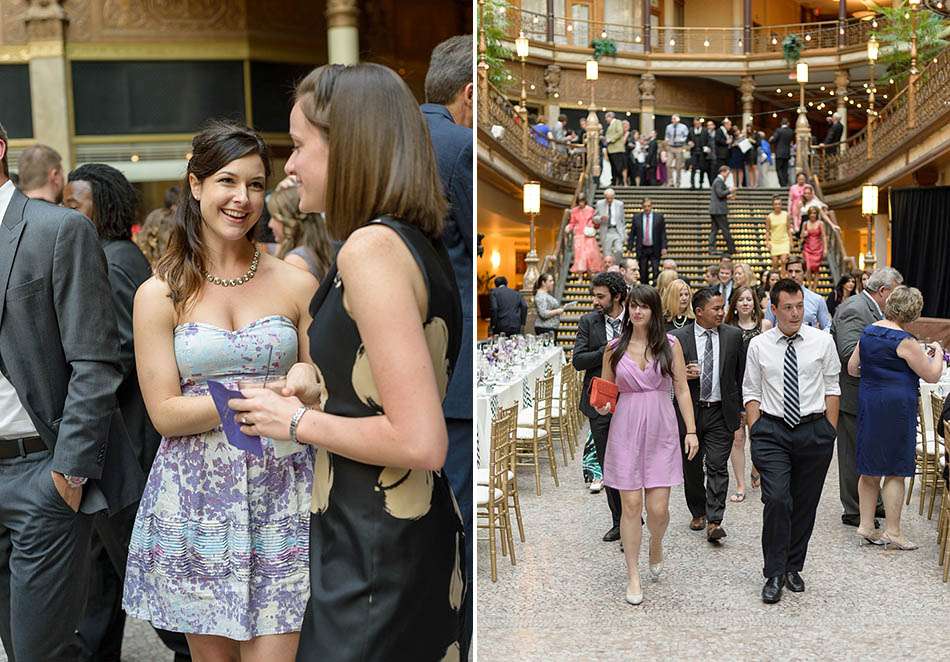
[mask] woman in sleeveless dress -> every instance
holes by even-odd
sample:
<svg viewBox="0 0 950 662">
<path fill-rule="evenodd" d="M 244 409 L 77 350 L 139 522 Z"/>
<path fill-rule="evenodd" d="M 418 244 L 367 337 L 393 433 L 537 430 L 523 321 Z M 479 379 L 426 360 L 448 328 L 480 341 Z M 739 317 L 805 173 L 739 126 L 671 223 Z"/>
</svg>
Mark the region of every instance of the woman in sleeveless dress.
<svg viewBox="0 0 950 662">
<path fill-rule="evenodd" d="M 608 345 L 603 358 L 602 378 L 619 386 L 619 398 L 611 421 L 604 465 L 604 485 L 620 490 L 622 503 L 621 534 L 628 571 L 626 602 L 637 605 L 643 600 L 638 564 L 642 532 L 641 515 L 645 501 L 651 538 L 649 545 L 649 570 L 654 581 L 659 579 L 663 564 L 662 540 L 668 526 L 670 487 L 683 483 L 682 457 L 677 422 L 670 395 L 673 389 L 687 431 L 685 442 L 688 459 L 692 459 L 699 449 L 682 348 L 677 340 L 665 332 L 660 298 L 655 289 L 646 285 L 636 284 L 631 287 L 626 304 L 627 310 L 620 337 Z M 611 413 L 610 403 L 599 414 Z"/>
<path fill-rule="evenodd" d="M 266 144 L 254 130 L 226 123 L 213 123 L 195 137 L 169 248 L 157 266 L 156 275 L 138 288 L 134 308 L 135 355 L 142 392 L 152 422 L 163 437 L 138 509 L 130 547 L 123 602 L 128 615 L 150 621 L 155 627 L 185 633 L 194 660 L 290 661 L 294 658 L 308 594 L 309 497 L 312 485 L 312 452 L 308 449 L 278 458 L 273 443 L 264 439 L 262 456 L 231 445 L 222 431 L 219 413 L 209 394 L 209 379 L 235 390 L 243 378 L 284 375 L 295 362 L 309 360 L 307 334 L 311 319 L 308 306 L 317 285 L 312 276 L 256 249 L 251 232 L 262 213 L 269 160 Z"/>
<path fill-rule="evenodd" d="M 819 217 L 818 208 L 810 207 L 807 213 L 807 219 L 803 228 L 803 254 L 805 265 L 807 286 L 813 291 L 816 289 L 818 276 L 822 262 L 826 253 L 827 239 L 822 221 Z"/>
<path fill-rule="evenodd" d="M 411 93 L 398 75 L 381 65 L 363 64 L 351 66 L 330 65 L 318 68 L 299 84 L 289 124 L 295 149 L 285 169 L 300 180 L 301 210 L 326 213 L 331 235 L 345 242 L 312 304 L 311 355 L 316 366 L 299 366 L 287 381 L 291 398 L 265 390 L 248 391 L 249 399 L 231 401 L 247 433 L 294 439 L 317 447 L 311 525 L 311 592 L 297 659 L 301 662 L 332 660 L 459 660 L 460 609 L 466 589 L 462 561 L 463 527 L 443 466 L 448 443 L 441 403 L 461 342 L 461 303 L 445 249 L 439 239 L 446 208 L 425 123 Z M 352 159 L 351 154 L 374 154 L 372 159 Z"/>
<path fill-rule="evenodd" d="M 571 211 L 570 217 L 566 230 L 573 235 L 573 262 L 571 266 L 571 273 L 585 273 L 590 277 L 603 269 L 603 257 L 598 242 L 598 232 L 599 226 L 595 221 L 595 209 L 587 204 L 586 194 L 580 193 L 577 199 L 577 204 Z"/>
<path fill-rule="evenodd" d="M 904 479 L 916 473 L 915 453 L 917 433 L 917 407 L 920 379 L 935 384 L 941 377 L 943 366 L 943 350 L 939 343 L 930 344 L 926 351 L 906 327 L 919 317 L 924 301 L 919 290 L 900 285 L 889 295 L 884 308 L 884 319 L 866 327 L 853 351 L 847 367 L 849 374 L 859 379 L 856 467 L 859 477 L 858 488 L 860 519 L 857 535 L 863 541 L 909 550 L 916 549 L 917 545 L 903 537 L 900 522 L 905 486 Z M 885 530 L 879 534 L 874 528 L 874 516 L 879 493 L 883 499 L 886 517 Z"/>
<path fill-rule="evenodd" d="M 771 266 L 774 271 L 784 267 L 784 263 L 791 251 L 791 233 L 788 212 L 782 209 L 782 201 L 781 196 L 774 196 L 772 200 L 772 211 L 766 219 L 766 242 L 771 258 Z"/>
<path fill-rule="evenodd" d="M 742 333 L 743 357 L 747 354 L 750 341 L 759 334 L 772 328 L 772 324 L 764 315 L 756 288 L 745 285 L 735 289 L 724 321 L 739 328 Z M 730 497 L 730 501 L 737 503 L 745 500 L 746 494 L 744 477 L 745 465 L 745 449 L 748 432 L 745 420 L 744 408 L 740 413 L 740 426 L 735 434 L 730 457 L 737 484 L 736 492 Z M 757 489 L 760 485 L 760 476 L 753 465 L 750 474 L 752 488 Z"/>
<path fill-rule="evenodd" d="M 332 260 L 332 250 L 325 220 L 320 214 L 304 213 L 299 210 L 299 196 L 296 183 L 292 178 L 288 178 L 267 198 L 267 208 L 271 218 L 268 225 L 278 243 L 276 255 L 288 263 L 310 272 L 318 282 L 323 282 Z"/>
</svg>

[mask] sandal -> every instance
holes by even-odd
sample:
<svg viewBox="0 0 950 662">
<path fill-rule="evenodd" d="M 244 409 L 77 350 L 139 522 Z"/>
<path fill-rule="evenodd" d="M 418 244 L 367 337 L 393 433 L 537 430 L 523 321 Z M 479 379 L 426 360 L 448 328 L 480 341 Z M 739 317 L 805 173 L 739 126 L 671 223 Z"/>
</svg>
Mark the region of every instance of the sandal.
<svg viewBox="0 0 950 662">
<path fill-rule="evenodd" d="M 761 476 L 757 473 L 753 472 L 750 477 L 751 479 L 751 484 L 753 489 L 759 489 L 761 482 Z"/>
<path fill-rule="evenodd" d="M 742 492 L 737 492 L 730 497 L 730 501 L 734 503 L 739 503 L 745 501 L 745 494 Z"/>
</svg>

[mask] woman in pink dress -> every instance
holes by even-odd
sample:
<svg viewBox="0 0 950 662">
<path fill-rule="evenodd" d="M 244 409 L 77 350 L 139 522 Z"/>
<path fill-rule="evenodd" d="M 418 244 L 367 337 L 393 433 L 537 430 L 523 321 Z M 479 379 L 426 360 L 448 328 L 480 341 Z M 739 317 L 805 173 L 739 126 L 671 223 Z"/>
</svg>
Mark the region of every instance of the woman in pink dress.
<svg viewBox="0 0 950 662">
<path fill-rule="evenodd" d="M 642 532 L 641 515 L 645 501 L 650 534 L 649 553 L 649 569 L 654 582 L 660 578 L 663 560 L 662 540 L 668 526 L 670 487 L 683 483 L 683 469 L 678 426 L 670 395 L 672 386 L 686 429 L 685 443 L 688 459 L 692 459 L 698 451 L 698 442 L 682 347 L 674 337 L 665 333 L 660 297 L 653 287 L 637 284 L 632 286 L 627 298 L 627 311 L 620 336 L 608 346 L 603 358 L 602 378 L 618 385 L 619 397 L 610 426 L 603 470 L 603 483 L 620 491 L 622 504 L 620 531 L 628 570 L 627 602 L 636 605 L 643 601 L 638 565 Z M 611 411 L 609 403 L 598 413 L 605 414 Z"/>
<path fill-rule="evenodd" d="M 574 255 L 571 273 L 586 273 L 589 278 L 591 274 L 600 272 L 603 267 L 603 259 L 598 242 L 598 233 L 599 225 L 594 220 L 595 209 L 587 204 L 586 195 L 582 193 L 578 195 L 577 204 L 571 211 L 570 219 L 566 229 L 574 234 Z"/>
<path fill-rule="evenodd" d="M 817 207 L 809 207 L 807 219 L 802 230 L 804 239 L 802 252 L 805 264 L 807 285 L 810 289 L 814 290 L 817 284 L 817 279 L 826 250 L 825 246 L 826 241 L 823 223 L 819 216 L 819 211 Z"/>
<path fill-rule="evenodd" d="M 788 215 L 793 227 L 792 228 L 796 238 L 799 234 L 801 225 L 801 209 L 804 190 L 807 185 L 807 180 L 806 176 L 803 172 L 799 172 L 796 176 L 796 182 L 789 189 Z"/>
</svg>

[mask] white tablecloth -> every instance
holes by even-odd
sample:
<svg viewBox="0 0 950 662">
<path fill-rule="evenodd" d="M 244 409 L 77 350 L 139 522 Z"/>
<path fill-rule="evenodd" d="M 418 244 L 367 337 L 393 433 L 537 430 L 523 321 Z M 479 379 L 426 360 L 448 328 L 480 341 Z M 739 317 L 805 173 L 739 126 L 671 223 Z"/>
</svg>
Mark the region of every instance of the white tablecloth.
<svg viewBox="0 0 950 662">
<path fill-rule="evenodd" d="M 949 392 L 950 394 L 950 370 L 946 369 L 941 378 L 935 385 L 920 380 L 920 391 L 923 413 L 923 423 L 924 429 L 931 434 L 933 431 L 933 420 L 931 404 L 931 394 L 935 392 L 944 400 Z"/>
<path fill-rule="evenodd" d="M 558 374 L 565 361 L 564 350 L 556 346 L 550 348 L 522 370 L 520 374 L 507 383 L 490 386 L 479 386 L 477 390 L 477 421 L 478 463 L 480 467 L 489 460 L 492 421 L 499 408 L 509 407 L 517 402 L 520 409 L 532 409 L 536 379 L 553 373 L 556 377 L 556 385 L 560 384 Z"/>
</svg>

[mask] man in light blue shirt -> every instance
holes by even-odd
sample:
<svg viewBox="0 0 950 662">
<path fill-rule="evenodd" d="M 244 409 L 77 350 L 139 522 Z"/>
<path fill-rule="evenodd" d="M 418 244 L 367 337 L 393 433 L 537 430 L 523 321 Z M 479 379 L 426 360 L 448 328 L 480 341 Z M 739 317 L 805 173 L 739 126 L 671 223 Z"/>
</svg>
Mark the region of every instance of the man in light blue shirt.
<svg viewBox="0 0 950 662">
<path fill-rule="evenodd" d="M 684 165 L 684 150 L 686 146 L 689 131 L 685 125 L 680 123 L 680 117 L 677 115 L 672 115 L 671 122 L 666 128 L 665 133 L 665 139 L 667 144 L 670 149 L 670 156 L 669 165 L 671 172 L 668 185 L 678 189 L 680 185 L 680 174 Z"/>
<path fill-rule="evenodd" d="M 789 256 L 786 265 L 787 276 L 800 285 L 804 293 L 804 314 L 803 323 L 826 331 L 830 329 L 832 320 L 824 298 L 804 286 L 804 264 L 802 258 L 797 256 Z M 775 318 L 770 305 L 766 312 L 766 318 L 775 324 Z"/>
</svg>

